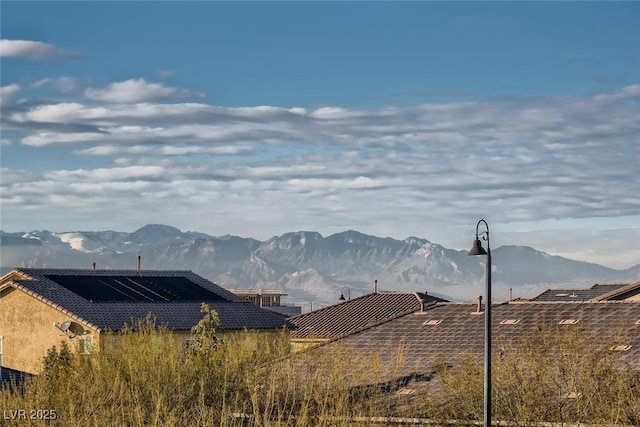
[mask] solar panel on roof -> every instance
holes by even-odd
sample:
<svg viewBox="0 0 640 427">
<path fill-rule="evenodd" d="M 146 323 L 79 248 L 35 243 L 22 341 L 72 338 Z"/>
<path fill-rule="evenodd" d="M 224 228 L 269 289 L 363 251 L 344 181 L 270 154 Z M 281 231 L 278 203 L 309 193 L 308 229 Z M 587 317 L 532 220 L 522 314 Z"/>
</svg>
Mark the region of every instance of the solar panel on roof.
<svg viewBox="0 0 640 427">
<path fill-rule="evenodd" d="M 181 302 L 194 301 L 198 302 L 211 301 L 226 301 L 223 297 L 193 282 L 185 277 L 177 276 L 121 276 L 45 275 L 46 278 L 88 300 L 96 302 Z"/>
</svg>

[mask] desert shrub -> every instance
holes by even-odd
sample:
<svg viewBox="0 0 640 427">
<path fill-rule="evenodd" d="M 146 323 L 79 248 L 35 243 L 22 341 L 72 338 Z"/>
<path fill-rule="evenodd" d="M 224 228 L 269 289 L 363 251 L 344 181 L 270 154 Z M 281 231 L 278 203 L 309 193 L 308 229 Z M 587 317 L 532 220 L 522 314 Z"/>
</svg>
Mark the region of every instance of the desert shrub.
<svg viewBox="0 0 640 427">
<path fill-rule="evenodd" d="M 528 337 L 518 343 L 501 340 L 494 341 L 492 363 L 492 419 L 515 425 L 538 425 L 542 422 L 564 424 L 592 423 L 606 425 L 637 425 L 640 413 L 640 372 L 617 361 L 619 354 L 611 349 L 616 345 L 629 340 L 617 335 L 606 337 L 594 337 L 580 330 L 553 329 L 544 327 L 536 334 Z M 483 421 L 483 397 L 484 389 L 483 362 L 469 354 L 449 365 L 444 365 L 437 370 L 435 381 L 421 403 L 421 413 L 435 419 L 448 420 Z"/>
<path fill-rule="evenodd" d="M 338 342 L 290 355 L 288 335 L 284 330 L 279 334 L 244 331 L 222 334 L 216 313 L 203 305 L 203 319 L 192 331 L 193 340 L 186 348 L 183 338 L 160 326 L 150 317 L 120 331 L 101 337 L 99 350 L 89 355 L 76 353 L 66 341 L 51 349 L 44 358 L 42 374 L 29 379 L 21 389 L 0 389 L 0 408 L 5 410 L 28 409 L 55 409 L 57 419 L 46 421 L 50 426 L 231 426 L 262 427 L 371 425 L 371 419 L 390 417 L 422 417 L 437 425 L 481 421 L 483 416 L 483 362 L 470 354 L 446 364 L 431 354 L 432 372 L 408 386 L 420 391 L 407 398 L 395 394 L 407 381 L 388 381 L 399 377 L 401 367 L 406 365 L 403 348 L 381 354 L 365 354 Z M 611 351 L 611 346 L 621 342 L 613 337 L 596 339 L 579 331 L 545 329 L 519 343 L 497 339 L 494 343 L 493 376 L 493 419 L 512 425 L 567 424 L 589 423 L 638 425 L 640 418 L 640 373 L 616 361 L 618 353 Z M 4 420 L 3 425 L 44 425 L 41 420 Z"/>
</svg>

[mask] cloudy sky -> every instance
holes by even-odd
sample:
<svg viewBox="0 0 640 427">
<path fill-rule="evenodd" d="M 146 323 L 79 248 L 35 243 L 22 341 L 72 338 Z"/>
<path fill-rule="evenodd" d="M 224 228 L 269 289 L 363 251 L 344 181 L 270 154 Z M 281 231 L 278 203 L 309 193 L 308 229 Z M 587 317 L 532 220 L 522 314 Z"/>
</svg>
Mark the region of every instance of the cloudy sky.
<svg viewBox="0 0 640 427">
<path fill-rule="evenodd" d="M 490 224 L 492 245 L 529 245 L 549 253 L 623 269 L 640 262 L 640 3 L 547 3 L 324 2 L 238 3 L 206 2 L 1 2 L 1 228 L 5 231 L 49 230 L 54 231 L 103 230 L 132 231 L 151 222 L 217 235 L 230 234 L 264 239 L 290 231 L 311 230 L 327 235 L 349 229 L 384 237 L 422 237 L 451 248 L 469 248 L 480 217 Z"/>
</svg>

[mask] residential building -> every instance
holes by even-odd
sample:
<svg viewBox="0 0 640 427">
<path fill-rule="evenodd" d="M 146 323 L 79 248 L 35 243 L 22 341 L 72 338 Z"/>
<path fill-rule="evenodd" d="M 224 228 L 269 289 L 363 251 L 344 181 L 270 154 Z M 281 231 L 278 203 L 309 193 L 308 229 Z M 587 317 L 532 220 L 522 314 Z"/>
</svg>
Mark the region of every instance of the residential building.
<svg viewBox="0 0 640 427">
<path fill-rule="evenodd" d="M 563 301 L 594 301 L 619 300 L 640 301 L 640 281 L 629 284 L 596 284 L 587 289 L 550 289 L 531 299 L 534 301 L 558 302 Z"/>
<path fill-rule="evenodd" d="M 292 350 L 296 351 L 340 337 L 404 315 L 422 310 L 428 305 L 446 301 L 444 299 L 419 292 L 394 292 L 384 291 L 369 294 L 296 316 L 289 319 L 296 329 L 291 332 L 291 338 Z"/>
<path fill-rule="evenodd" d="M 229 289 L 229 291 L 236 295 L 241 297 L 257 306 L 283 315 L 287 317 L 298 315 L 301 313 L 301 307 L 292 305 L 287 305 L 282 303 L 282 297 L 289 295 L 285 292 L 277 289 Z"/>
<path fill-rule="evenodd" d="M 360 365 L 368 360 L 374 360 L 385 370 L 375 379 L 399 383 L 412 378 L 417 381 L 430 378 L 438 367 L 444 364 L 454 364 L 464 356 L 469 355 L 482 361 L 485 340 L 484 307 L 479 303 L 434 302 L 416 310 L 389 316 L 385 321 L 378 321 L 356 328 L 344 325 L 338 335 L 322 344 L 307 349 L 303 352 L 312 360 L 317 357 L 313 353 L 335 345 L 350 349 L 354 352 L 350 363 Z M 618 345 L 611 349 L 619 354 L 618 361 L 640 370 L 640 303 L 635 301 L 553 302 L 521 301 L 511 301 L 492 305 L 492 332 L 493 350 L 495 354 L 508 350 L 509 344 L 516 344 L 525 338 L 533 336 L 545 328 L 552 329 L 581 331 L 596 337 L 605 336 L 618 339 Z M 334 323 L 348 323 L 346 310 L 343 319 Z M 301 323 L 292 318 L 292 323 Z M 301 334 L 302 328 L 295 333 Z"/>
<path fill-rule="evenodd" d="M 0 389 L 4 388 L 13 387 L 19 387 L 23 385 L 25 380 L 29 378 L 30 374 L 20 371 L 13 369 L 0 366 Z"/>
<path fill-rule="evenodd" d="M 38 373 L 46 351 L 64 339 L 69 339 L 82 352 L 90 352 L 99 349 L 101 337 L 108 331 L 118 332 L 125 324 L 135 325 L 137 321 L 151 315 L 155 318 L 156 324 L 165 326 L 178 335 L 188 338 L 192 327 L 202 319 L 201 304 L 206 303 L 218 313 L 224 333 L 245 330 L 273 331 L 291 326 L 282 316 L 260 308 L 190 271 L 155 270 L 87 270 L 17 268 L 0 278 L 0 350 L 2 366 L 30 373 Z"/>
</svg>

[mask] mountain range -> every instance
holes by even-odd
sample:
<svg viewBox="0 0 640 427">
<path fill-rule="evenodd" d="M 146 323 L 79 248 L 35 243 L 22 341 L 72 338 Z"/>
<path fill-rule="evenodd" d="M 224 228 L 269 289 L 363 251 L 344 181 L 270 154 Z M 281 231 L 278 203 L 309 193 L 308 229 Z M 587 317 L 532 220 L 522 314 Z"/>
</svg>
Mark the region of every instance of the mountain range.
<svg viewBox="0 0 640 427">
<path fill-rule="evenodd" d="M 215 237 L 204 233 L 180 230 L 166 225 L 150 224 L 133 232 L 99 231 L 54 232 L 42 230 L 23 232 L 0 232 L 1 265 L 3 274 L 14 267 L 91 268 L 94 261 L 99 269 L 136 269 L 138 255 L 143 269 L 173 269 L 190 270 L 226 288 L 247 288 L 280 289 L 288 293 L 288 300 L 307 309 L 307 303 L 313 303 L 317 307 L 334 303 L 343 291 L 347 296 L 354 297 L 373 291 L 374 280 L 378 280 L 378 290 L 422 291 L 452 300 L 472 300 L 483 293 L 486 257 L 469 257 L 466 252 L 447 248 L 422 238 L 412 237 L 402 240 L 372 236 L 350 230 L 325 237 L 316 232 L 302 231 L 275 236 L 265 241 L 229 235 Z M 599 265 L 550 255 L 527 246 L 502 246 L 492 250 L 492 279 L 494 300 L 506 299 L 511 287 L 514 297 L 533 296 L 549 288 L 589 287 L 596 283 L 628 283 L 640 280 L 640 264 L 625 270 L 618 270 Z"/>
</svg>

